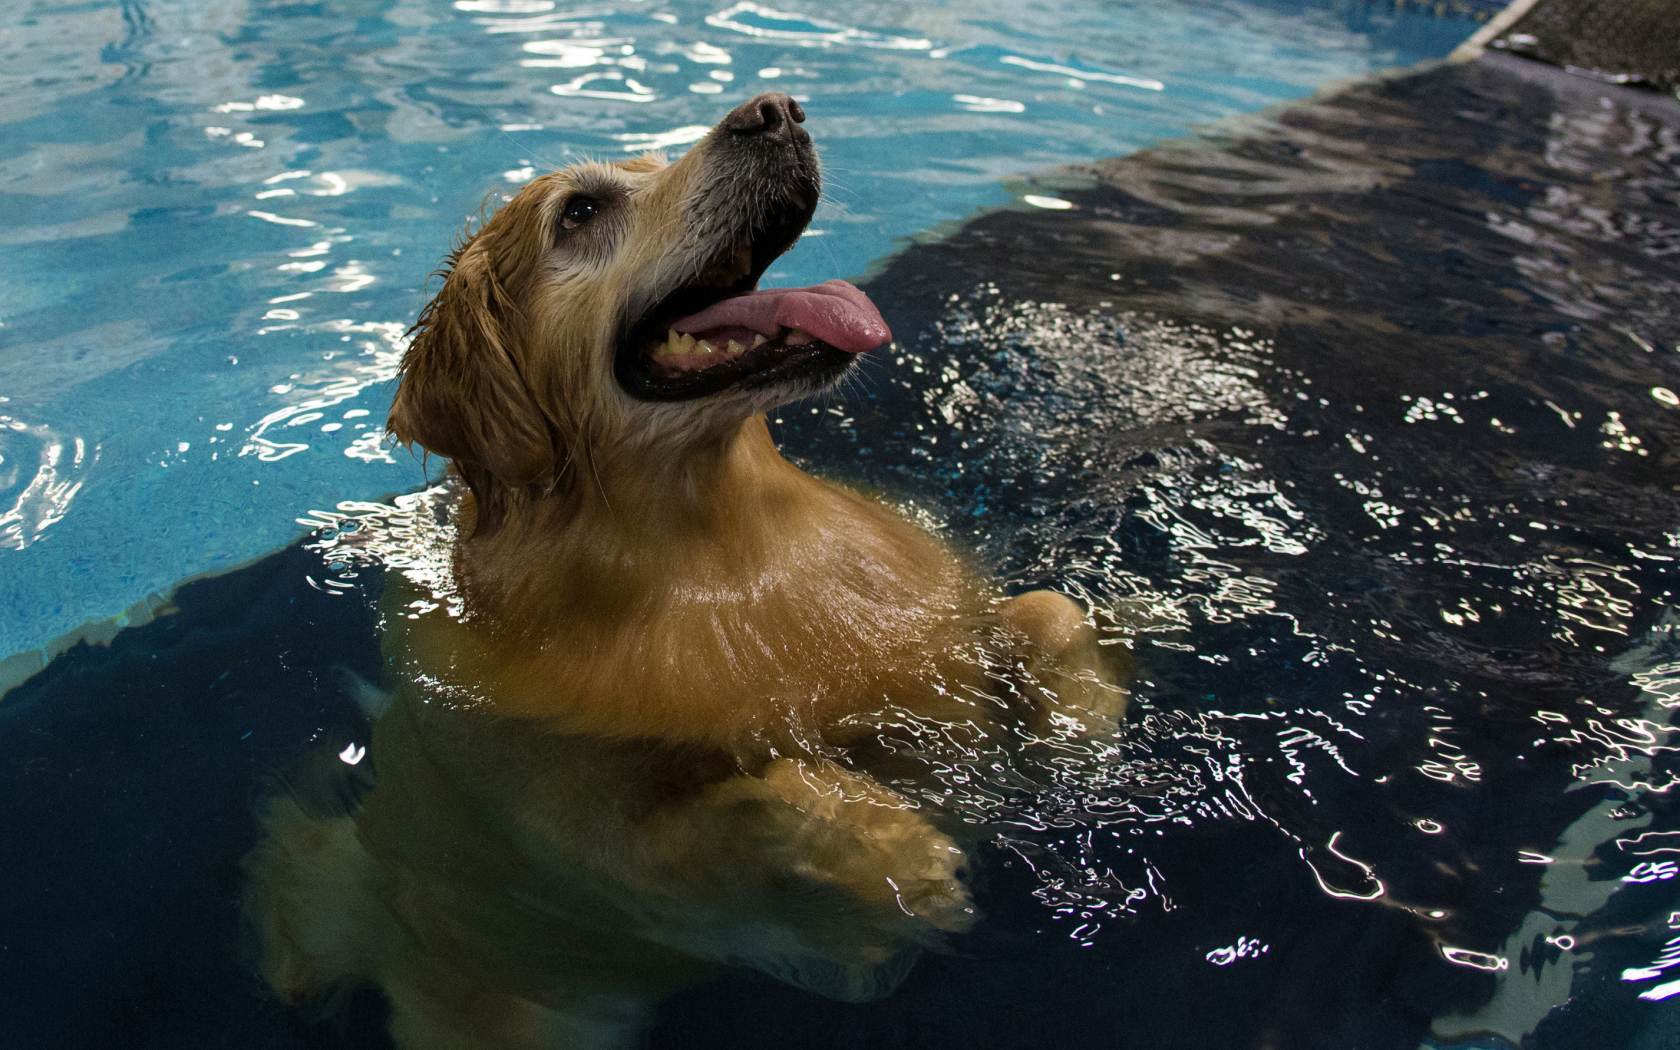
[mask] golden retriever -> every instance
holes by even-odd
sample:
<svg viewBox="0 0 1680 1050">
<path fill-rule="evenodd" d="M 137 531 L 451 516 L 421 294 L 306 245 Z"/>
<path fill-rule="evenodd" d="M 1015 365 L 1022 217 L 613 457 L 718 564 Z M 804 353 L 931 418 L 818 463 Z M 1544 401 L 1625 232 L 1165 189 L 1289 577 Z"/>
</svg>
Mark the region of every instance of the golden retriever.
<svg viewBox="0 0 1680 1050">
<path fill-rule="evenodd" d="M 1060 725 L 1110 731 L 1125 702 L 1081 607 L 1042 590 L 1005 601 L 960 558 L 881 501 L 810 477 L 778 455 L 763 413 L 829 387 L 890 332 L 864 293 L 841 281 L 794 290 L 754 290 L 767 265 L 797 241 L 819 201 L 819 168 L 797 101 L 766 93 L 737 108 L 681 159 L 581 164 L 534 179 L 452 255 L 442 286 L 417 323 L 387 427 L 400 440 L 449 458 L 463 484 L 453 571 L 461 607 L 410 614 L 416 591 L 392 573 L 382 601 L 389 690 L 374 701 L 373 787 L 345 814 L 293 793 L 267 804 L 264 840 L 251 855 L 249 910 L 262 940 L 264 976 L 285 999 L 305 999 L 352 981 L 376 984 L 391 1000 L 391 1034 L 403 1048 L 634 1046 L 662 995 L 731 966 L 751 967 L 824 994 L 860 1000 L 889 991 L 922 948 L 977 921 L 965 876 L 965 833 L 885 781 L 915 776 L 888 739 L 910 720 L 930 721 L 971 742 Z M 983 699 L 985 659 L 1001 660 L 1022 685 L 1016 707 Z"/>
</svg>

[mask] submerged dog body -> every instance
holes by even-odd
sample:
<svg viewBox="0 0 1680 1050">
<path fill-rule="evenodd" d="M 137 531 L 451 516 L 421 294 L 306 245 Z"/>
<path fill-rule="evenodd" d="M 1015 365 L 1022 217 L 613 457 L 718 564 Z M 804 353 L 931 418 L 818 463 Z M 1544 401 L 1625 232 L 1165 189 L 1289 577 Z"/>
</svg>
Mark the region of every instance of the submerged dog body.
<svg viewBox="0 0 1680 1050">
<path fill-rule="evenodd" d="M 380 701 L 371 748 L 378 779 L 350 814 L 330 814 L 293 797 L 269 805 L 266 840 L 252 855 L 251 911 L 263 939 L 265 977 L 289 999 L 358 979 L 385 989 L 398 1042 L 407 1047 L 608 1047 L 633 1042 L 660 995 L 726 965 L 749 966 L 830 995 L 863 999 L 891 988 L 920 947 L 974 923 L 960 834 L 879 777 L 892 726 L 927 719 L 979 740 L 1048 722 L 1111 728 L 1125 695 L 1105 682 L 1093 631 L 1071 600 L 1041 591 L 1005 601 L 932 537 L 877 500 L 810 478 L 777 453 L 761 413 L 834 383 L 860 352 L 890 338 L 875 309 L 849 284 L 755 293 L 758 276 L 797 239 L 815 207 L 820 181 L 797 102 L 766 94 L 740 107 L 681 160 L 582 165 L 534 180 L 462 247 L 417 328 L 388 426 L 398 438 L 449 457 L 468 490 L 456 512 L 455 609 L 440 608 L 393 575 L 383 599 L 391 692 Z M 976 701 L 987 662 L 1014 668 L 1030 710 Z"/>
<path fill-rule="evenodd" d="M 961 566 L 929 536 L 875 501 L 813 480 L 779 457 L 761 417 L 754 417 L 716 448 L 704 448 L 629 486 L 605 469 L 600 489 L 585 489 L 564 505 L 540 502 L 512 511 L 494 534 L 470 540 L 458 551 L 457 574 L 468 612 L 464 620 L 442 617 L 409 626 L 412 637 L 402 648 L 413 672 L 469 688 L 494 681 L 492 705 L 506 715 L 544 721 L 556 730 L 612 738 L 648 738 L 721 748 L 744 759 L 775 745 L 784 754 L 801 750 L 793 734 L 834 743 L 845 718 L 928 687 L 915 681 L 939 678 L 941 652 L 966 634 L 963 616 L 980 612 L 985 596 Z M 460 527 L 472 529 L 475 508 L 468 504 Z"/>
</svg>

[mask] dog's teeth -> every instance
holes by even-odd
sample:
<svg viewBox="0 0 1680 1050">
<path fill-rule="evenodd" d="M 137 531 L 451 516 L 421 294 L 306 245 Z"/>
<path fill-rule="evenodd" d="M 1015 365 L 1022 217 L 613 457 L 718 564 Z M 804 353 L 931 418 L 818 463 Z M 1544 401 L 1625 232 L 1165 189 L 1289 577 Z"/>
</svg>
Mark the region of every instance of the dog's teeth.
<svg viewBox="0 0 1680 1050">
<path fill-rule="evenodd" d="M 653 352 L 656 358 L 716 355 L 735 357 L 747 352 L 749 347 L 737 340 L 730 340 L 721 346 L 687 333 L 682 333 L 669 329 L 665 340 L 657 345 Z M 761 335 L 754 336 L 753 348 L 763 345 L 767 340 Z"/>
<path fill-rule="evenodd" d="M 680 333 L 671 328 L 668 332 L 667 338 L 658 348 L 655 352 L 656 357 L 686 356 L 695 352 L 696 341 L 692 335 L 685 333 Z"/>
<path fill-rule="evenodd" d="M 752 345 L 752 348 L 755 349 L 765 344 L 768 340 L 764 335 L 755 333 Z"/>
<path fill-rule="evenodd" d="M 814 341 L 814 337 L 803 330 L 795 328 L 790 330 L 784 340 L 785 344 L 790 345 L 803 345 Z"/>
</svg>

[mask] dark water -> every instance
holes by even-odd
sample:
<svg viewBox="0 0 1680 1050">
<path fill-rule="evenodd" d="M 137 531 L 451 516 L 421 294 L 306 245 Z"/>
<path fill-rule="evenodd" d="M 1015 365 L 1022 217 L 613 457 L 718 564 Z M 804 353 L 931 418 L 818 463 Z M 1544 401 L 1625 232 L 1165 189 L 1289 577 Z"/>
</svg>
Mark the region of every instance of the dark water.
<svg viewBox="0 0 1680 1050">
<path fill-rule="evenodd" d="M 1680 940 L 1671 708 L 1680 704 L 1675 559 L 1680 558 L 1680 136 L 1680 103 L 1493 58 L 1359 86 L 1211 136 L 1043 179 L 1028 191 L 1074 208 L 995 211 L 895 256 L 868 285 L 901 341 L 832 400 L 784 409 L 776 429 L 787 452 L 814 470 L 874 486 L 990 561 L 1014 588 L 1054 585 L 1114 613 L 1110 640 L 1133 650 L 1132 711 L 1101 767 L 1037 768 L 1006 806 L 959 799 L 994 831 L 977 879 L 986 924 L 923 961 L 890 999 L 844 1005 L 745 975 L 696 989 L 666 1003 L 653 1047 L 1600 1048 L 1680 1047 L 1671 964 Z M 271 1001 L 243 963 L 238 859 L 254 840 L 251 802 L 294 755 L 365 735 L 342 672 L 378 676 L 369 574 L 335 571 L 332 539 L 182 590 L 178 613 L 61 659 L 1 704 L 0 985 L 13 1046 L 385 1046 L 377 999 L 360 997 L 339 1026 L 312 1025 Z M 339 508 L 400 539 L 403 514 L 366 505 Z"/>
</svg>

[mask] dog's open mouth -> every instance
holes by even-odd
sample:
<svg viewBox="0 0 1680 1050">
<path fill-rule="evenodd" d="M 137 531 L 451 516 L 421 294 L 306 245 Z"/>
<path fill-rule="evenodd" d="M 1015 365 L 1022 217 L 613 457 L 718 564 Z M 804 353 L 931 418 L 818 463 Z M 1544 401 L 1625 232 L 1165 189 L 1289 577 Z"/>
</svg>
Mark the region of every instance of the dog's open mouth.
<svg viewBox="0 0 1680 1050">
<path fill-rule="evenodd" d="M 618 376 L 628 392 L 644 400 L 675 401 L 705 396 L 734 387 L 752 388 L 802 381 L 817 389 L 850 367 L 856 355 L 889 341 L 892 335 L 878 311 L 863 292 L 845 281 L 833 280 L 805 288 L 756 290 L 757 277 L 781 251 L 770 252 L 761 260 L 750 241 L 744 241 L 731 258 L 695 282 L 672 293 L 633 328 L 619 355 Z"/>
</svg>

